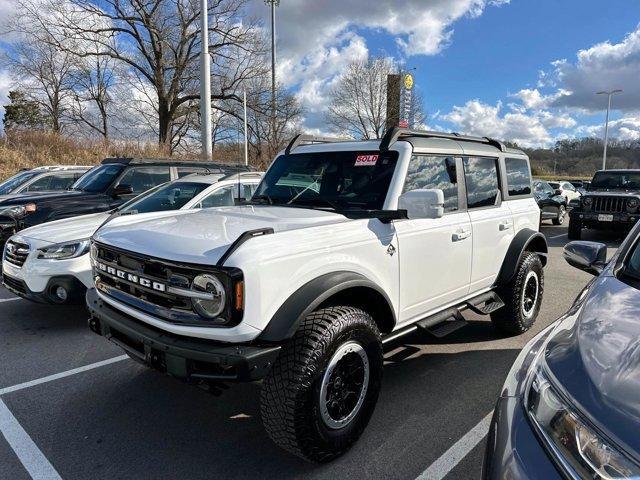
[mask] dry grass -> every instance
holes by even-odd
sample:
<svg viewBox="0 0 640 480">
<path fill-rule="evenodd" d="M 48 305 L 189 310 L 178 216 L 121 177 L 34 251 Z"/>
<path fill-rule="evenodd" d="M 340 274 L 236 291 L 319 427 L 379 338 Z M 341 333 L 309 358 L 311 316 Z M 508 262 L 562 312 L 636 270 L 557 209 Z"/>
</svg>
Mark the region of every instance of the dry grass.
<svg viewBox="0 0 640 480">
<path fill-rule="evenodd" d="M 14 131 L 0 137 L 0 181 L 11 176 L 21 169 L 50 165 L 97 165 L 105 158 L 112 157 L 165 158 L 169 156 L 166 150 L 160 148 L 157 144 L 126 142 L 112 142 L 108 144 L 99 141 L 83 140 L 76 140 L 51 133 L 32 131 Z M 239 145 L 221 145 L 216 148 L 213 160 L 218 162 L 236 164 L 240 160 L 241 150 Z M 199 160 L 197 151 L 173 154 L 173 158 Z M 264 167 L 260 162 L 252 162 L 257 166 Z"/>
</svg>

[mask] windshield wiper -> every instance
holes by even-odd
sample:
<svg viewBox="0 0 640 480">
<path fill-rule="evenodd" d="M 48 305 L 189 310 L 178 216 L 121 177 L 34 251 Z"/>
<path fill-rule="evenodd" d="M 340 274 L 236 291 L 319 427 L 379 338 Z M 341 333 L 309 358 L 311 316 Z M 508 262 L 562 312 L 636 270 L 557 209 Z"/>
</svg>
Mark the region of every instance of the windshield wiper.
<svg viewBox="0 0 640 480">
<path fill-rule="evenodd" d="M 293 199 L 286 203 L 291 205 L 300 204 L 298 205 L 318 206 L 319 203 L 325 205 L 325 208 L 330 208 L 336 211 L 338 211 L 340 208 L 337 203 L 321 197 L 316 198 L 298 199 Z"/>
</svg>

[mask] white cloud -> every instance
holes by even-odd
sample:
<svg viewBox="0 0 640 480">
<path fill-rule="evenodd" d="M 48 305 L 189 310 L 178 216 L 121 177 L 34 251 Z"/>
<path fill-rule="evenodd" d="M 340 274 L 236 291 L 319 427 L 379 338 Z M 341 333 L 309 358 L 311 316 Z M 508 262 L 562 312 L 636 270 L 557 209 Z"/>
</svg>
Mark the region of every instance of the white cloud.
<svg viewBox="0 0 640 480">
<path fill-rule="evenodd" d="M 518 106 L 510 106 L 510 110 L 503 112 L 502 102 L 498 102 L 495 106 L 484 103 L 477 99 L 469 101 L 463 106 L 454 106 L 452 111 L 440 118 L 453 124 L 462 133 L 473 135 L 488 136 L 515 142 L 524 147 L 528 147 L 551 144 L 557 137 L 549 129 L 565 129 L 576 126 L 576 121 L 566 114 L 555 114 L 545 110 L 529 111 L 525 108 L 517 108 Z"/>
<path fill-rule="evenodd" d="M 629 34 L 619 43 L 602 42 L 587 49 L 578 51 L 576 63 L 565 60 L 560 60 L 553 63 L 555 82 L 565 90 L 566 94 L 560 96 L 553 102 L 553 106 L 578 108 L 593 112 L 602 110 L 606 108 L 606 97 L 595 95 L 600 90 L 623 89 L 624 93 L 615 97 L 614 105 L 616 109 L 624 111 L 640 111 L 640 25 L 635 31 Z"/>
<path fill-rule="evenodd" d="M 463 16 L 478 17 L 488 5 L 504 5 L 510 0 L 382 0 L 374 2 L 367 0 L 325 0 L 321 2 L 311 2 L 307 0 L 287 0 L 277 10 L 278 80 L 286 86 L 294 89 L 309 113 L 305 123 L 308 128 L 322 127 L 322 116 L 328 104 L 328 91 L 349 61 L 366 59 L 370 52 L 361 32 L 365 30 L 382 33 L 394 37 L 397 47 L 402 55 L 435 55 L 451 44 L 453 32 L 452 25 Z M 256 0 L 249 5 L 249 13 L 263 19 L 267 30 L 269 29 L 269 7 Z"/>
<path fill-rule="evenodd" d="M 630 140 L 635 141 L 640 140 L 640 116 L 629 116 L 609 122 L 609 132 L 610 138 L 615 138 L 619 140 Z M 576 129 L 576 134 L 579 136 L 590 136 L 602 138 L 604 137 L 604 124 L 600 125 L 581 126 Z"/>
</svg>

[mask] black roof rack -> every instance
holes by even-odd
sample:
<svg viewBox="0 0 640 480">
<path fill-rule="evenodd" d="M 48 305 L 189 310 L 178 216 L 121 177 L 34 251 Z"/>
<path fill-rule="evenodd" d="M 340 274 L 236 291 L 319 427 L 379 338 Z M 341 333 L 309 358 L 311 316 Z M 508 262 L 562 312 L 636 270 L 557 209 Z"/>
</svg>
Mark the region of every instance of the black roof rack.
<svg viewBox="0 0 640 480">
<path fill-rule="evenodd" d="M 222 173 L 229 172 L 235 172 L 254 171 L 253 167 L 242 164 L 227 164 L 208 161 L 188 160 L 183 160 L 168 158 L 141 158 L 119 157 L 113 157 L 111 158 L 106 158 L 100 163 L 105 164 L 142 165 L 149 164 L 164 165 L 180 167 L 200 167 L 208 169 L 212 173 L 218 171 Z"/>
<path fill-rule="evenodd" d="M 339 142 L 352 141 L 351 139 L 339 138 L 328 137 L 311 135 L 305 134 L 297 134 L 291 141 L 285 150 L 285 154 L 289 155 L 293 149 L 299 146 L 304 143 L 308 144 L 319 143 L 335 143 Z"/>
<path fill-rule="evenodd" d="M 442 138 L 465 142 L 474 142 L 481 143 L 493 146 L 502 152 L 506 152 L 506 146 L 500 141 L 487 137 L 480 137 L 461 135 L 457 133 L 450 133 L 430 131 L 425 131 L 394 127 L 386 132 L 380 144 L 380 151 L 387 151 L 393 143 L 403 138 L 410 137 L 433 138 Z"/>
</svg>

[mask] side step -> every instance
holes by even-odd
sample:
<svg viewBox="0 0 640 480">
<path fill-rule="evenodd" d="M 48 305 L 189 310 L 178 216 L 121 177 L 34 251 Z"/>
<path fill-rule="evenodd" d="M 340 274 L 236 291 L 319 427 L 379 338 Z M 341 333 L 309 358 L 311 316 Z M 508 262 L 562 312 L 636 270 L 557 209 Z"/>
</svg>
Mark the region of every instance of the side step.
<svg viewBox="0 0 640 480">
<path fill-rule="evenodd" d="M 466 303 L 467 307 L 479 315 L 488 315 L 503 307 L 505 305 L 501 298 L 493 291 L 491 291 L 470 300 Z"/>
<path fill-rule="evenodd" d="M 459 309 L 454 308 L 443 311 L 435 316 L 424 319 L 416 323 L 417 329 L 424 331 L 437 338 L 442 338 L 467 325 L 467 322 L 462 315 Z"/>
<path fill-rule="evenodd" d="M 438 338 L 441 338 L 465 326 L 467 322 L 462 315 L 462 311 L 469 309 L 481 315 L 487 315 L 503 307 L 504 303 L 495 292 L 491 291 L 470 299 L 465 302 L 420 320 L 395 331 L 383 337 L 382 341 L 383 345 L 387 346 L 394 343 L 401 338 L 413 332 L 420 331 L 426 332 Z"/>
</svg>

